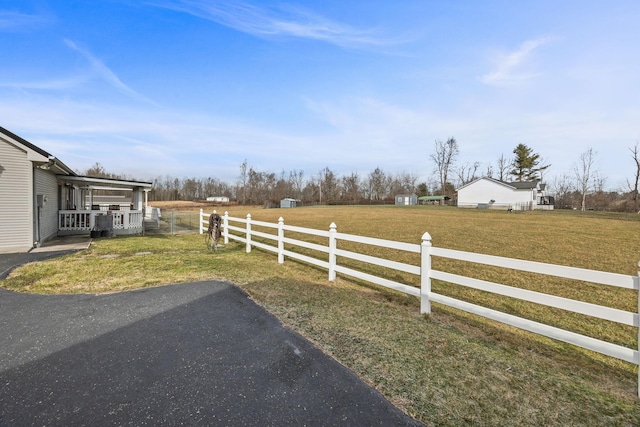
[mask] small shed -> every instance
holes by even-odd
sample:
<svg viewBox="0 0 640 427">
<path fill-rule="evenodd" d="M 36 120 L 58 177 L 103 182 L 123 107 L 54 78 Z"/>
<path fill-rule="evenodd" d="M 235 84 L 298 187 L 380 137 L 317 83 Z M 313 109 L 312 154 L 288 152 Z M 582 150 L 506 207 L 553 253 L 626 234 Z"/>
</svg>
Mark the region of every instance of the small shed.
<svg viewBox="0 0 640 427">
<path fill-rule="evenodd" d="M 417 205 L 417 201 L 418 199 L 416 194 L 401 194 L 395 196 L 395 205 L 398 206 Z"/>
<path fill-rule="evenodd" d="M 281 200 L 280 205 L 281 208 L 295 208 L 297 205 L 297 200 L 292 198 L 286 198 Z"/>
</svg>

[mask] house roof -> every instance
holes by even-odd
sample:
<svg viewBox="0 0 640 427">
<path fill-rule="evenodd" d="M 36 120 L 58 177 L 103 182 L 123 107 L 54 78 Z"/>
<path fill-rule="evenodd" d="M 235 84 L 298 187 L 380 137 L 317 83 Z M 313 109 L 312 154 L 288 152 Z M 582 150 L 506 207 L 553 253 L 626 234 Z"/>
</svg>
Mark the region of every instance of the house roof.
<svg viewBox="0 0 640 427">
<path fill-rule="evenodd" d="M 63 181 L 77 184 L 87 189 L 98 190 L 131 190 L 136 187 L 140 187 L 144 189 L 151 189 L 153 185 L 151 182 L 128 180 L 120 179 L 102 178 L 82 176 L 61 176 L 57 176 Z"/>
<path fill-rule="evenodd" d="M 482 177 L 474 180 L 456 189 L 458 191 L 477 182 L 481 180 L 486 180 L 497 184 L 506 186 L 518 190 L 526 190 L 533 189 L 538 187 L 539 180 L 530 181 L 514 182 L 507 182 L 488 177 Z M 540 184 L 541 189 L 545 189 L 542 186 L 546 184 Z"/>
<path fill-rule="evenodd" d="M 151 182 L 137 181 L 120 179 L 100 178 L 81 176 L 77 174 L 60 160 L 46 151 L 2 127 L 0 127 L 0 133 L 11 140 L 9 143 L 22 145 L 27 151 L 31 161 L 38 165 L 39 168 L 49 170 L 56 174 L 57 177 L 63 181 L 80 185 L 88 189 L 117 190 L 132 190 L 138 187 L 150 190 L 153 186 Z"/>
<path fill-rule="evenodd" d="M 534 181 L 511 182 L 505 182 L 505 184 L 509 185 L 517 189 L 531 189 L 536 188 L 539 181 L 538 180 L 534 180 Z"/>
<path fill-rule="evenodd" d="M 45 151 L 31 143 L 19 136 L 0 126 L 0 132 L 11 138 L 30 149 L 42 155 L 43 156 L 48 158 L 53 156 L 49 153 Z"/>
<path fill-rule="evenodd" d="M 21 137 L 2 127 L 0 127 L 0 133 L 21 145 L 27 150 L 29 160 L 33 161 L 35 163 L 39 164 L 40 167 L 44 169 L 52 169 L 56 174 L 71 175 L 76 175 L 71 168 L 67 166 L 61 161 L 46 151 L 40 148 Z M 33 154 L 29 154 L 30 151 Z M 33 153 L 37 153 L 34 156 Z"/>
</svg>

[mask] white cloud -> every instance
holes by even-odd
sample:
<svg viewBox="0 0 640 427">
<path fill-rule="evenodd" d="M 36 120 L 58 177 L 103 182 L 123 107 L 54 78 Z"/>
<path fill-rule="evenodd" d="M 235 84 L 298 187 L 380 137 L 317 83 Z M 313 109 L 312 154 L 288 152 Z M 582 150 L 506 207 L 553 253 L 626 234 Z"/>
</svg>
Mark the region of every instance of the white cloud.
<svg viewBox="0 0 640 427">
<path fill-rule="evenodd" d="M 339 101 L 306 99 L 308 111 L 314 114 L 317 125 L 304 131 L 293 131 L 285 125 L 261 126 L 245 119 L 139 106 L 121 107 L 105 103 L 69 101 L 50 96 L 3 96 L 0 91 L 0 116 L 5 127 L 55 155 L 74 169 L 83 170 L 98 162 L 112 172 L 132 175 L 138 179 L 147 179 L 168 174 L 176 177 L 211 176 L 230 182 L 235 180 L 240 163 L 245 159 L 259 170 L 277 173 L 282 170 L 303 170 L 308 177 L 326 166 L 339 174 L 355 172 L 365 175 L 376 167 L 394 173 L 405 171 L 416 173 L 421 181 L 428 179 L 432 168 L 429 158 L 435 140 L 455 136 L 461 147 L 460 163 L 482 162 L 482 171 L 503 153 L 509 156 L 517 143 L 527 144 L 552 164 L 549 177 L 571 170 L 571 165 L 580 153 L 591 147 L 601 153 L 602 172 L 609 177 L 607 185 L 617 189 L 629 172 L 621 166 L 627 159 L 626 147 L 634 144 L 638 136 L 626 134 L 637 127 L 638 110 L 612 114 L 583 111 L 559 112 L 521 112 L 516 114 L 496 106 L 470 112 L 445 112 L 430 106 L 412 107 L 390 103 L 378 98 L 344 98 Z"/>
<path fill-rule="evenodd" d="M 0 31 L 4 31 L 8 32 L 29 30 L 36 27 L 46 24 L 53 20 L 49 17 L 44 15 L 28 14 L 12 11 L 0 10 Z"/>
<path fill-rule="evenodd" d="M 264 8 L 237 1 L 173 0 L 160 0 L 149 3 L 155 6 L 190 14 L 252 35 L 261 37 L 270 36 L 285 36 L 323 41 L 335 45 L 354 48 L 372 46 L 384 46 L 399 42 L 375 36 L 372 31 L 357 29 L 342 23 L 336 22 L 302 8 L 282 7 L 277 10 Z"/>
<path fill-rule="evenodd" d="M 0 82 L 0 87 L 7 88 L 13 88 L 19 90 L 37 90 L 54 91 L 65 90 L 79 87 L 83 83 L 87 80 L 85 77 L 78 76 L 75 77 L 51 80 L 33 81 Z"/>
<path fill-rule="evenodd" d="M 480 77 L 480 81 L 489 85 L 498 85 L 515 83 L 537 77 L 540 73 L 528 71 L 525 66 L 533 54 L 535 50 L 553 40 L 550 36 L 537 39 L 525 41 L 517 50 L 504 55 L 500 55 L 495 70 Z"/>
<path fill-rule="evenodd" d="M 143 95 L 137 92 L 122 82 L 115 73 L 99 60 L 92 55 L 89 51 L 79 46 L 74 42 L 68 39 L 64 39 L 65 45 L 81 54 L 90 64 L 92 68 L 102 79 L 122 93 L 134 99 L 154 105 L 158 105 Z"/>
</svg>

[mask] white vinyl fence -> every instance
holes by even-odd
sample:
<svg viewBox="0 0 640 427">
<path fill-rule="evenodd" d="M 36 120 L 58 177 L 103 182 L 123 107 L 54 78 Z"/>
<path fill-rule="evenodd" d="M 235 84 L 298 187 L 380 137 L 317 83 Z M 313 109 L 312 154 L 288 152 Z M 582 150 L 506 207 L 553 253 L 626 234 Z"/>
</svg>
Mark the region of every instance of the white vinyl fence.
<svg viewBox="0 0 640 427">
<path fill-rule="evenodd" d="M 421 298 L 421 313 L 431 313 L 431 302 L 438 303 L 584 348 L 640 366 L 640 353 L 638 349 L 633 349 L 540 323 L 432 292 L 431 278 L 451 283 L 610 321 L 638 328 L 640 324 L 638 312 L 631 312 L 490 282 L 432 269 L 430 264 L 433 256 L 516 270 L 635 290 L 639 290 L 639 275 L 628 275 L 501 257 L 441 248 L 433 247 L 429 233 L 424 233 L 421 244 L 413 244 L 341 233 L 337 232 L 336 224 L 332 223 L 328 231 L 285 225 L 282 217 L 277 224 L 252 220 L 250 213 L 246 218 L 230 217 L 225 211 L 222 228 L 224 242 L 228 243 L 230 239 L 245 243 L 247 254 L 254 247 L 277 253 L 279 263 L 283 263 L 286 256 L 327 269 L 329 281 L 333 281 L 339 273 L 386 287 Z M 420 265 L 413 265 L 345 250 L 338 248 L 338 241 L 352 242 L 420 254 Z M 420 277 L 420 287 L 414 287 L 340 265 L 337 257 L 355 260 L 412 274 Z M 328 245 L 323 245 L 286 237 L 284 232 L 292 232 L 328 238 Z M 327 254 L 325 259 L 319 259 L 285 249 L 285 244 L 306 248 Z M 209 215 L 200 211 L 200 234 L 207 230 Z M 252 230 L 252 225 L 274 229 L 274 234 Z M 273 245 L 252 240 L 254 237 L 274 241 Z M 638 393 L 640 397 L 640 372 Z M 236 222 L 244 226 L 230 225 Z"/>
</svg>

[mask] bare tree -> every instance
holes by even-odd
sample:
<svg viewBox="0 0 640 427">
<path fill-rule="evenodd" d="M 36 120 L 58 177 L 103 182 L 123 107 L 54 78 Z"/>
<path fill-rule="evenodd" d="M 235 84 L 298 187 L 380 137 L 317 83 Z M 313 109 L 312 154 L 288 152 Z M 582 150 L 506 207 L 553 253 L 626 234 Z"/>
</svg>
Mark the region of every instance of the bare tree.
<svg viewBox="0 0 640 427">
<path fill-rule="evenodd" d="M 506 158 L 505 158 L 504 154 L 501 154 L 497 161 L 497 164 L 498 180 L 503 181 L 506 177 L 511 164 L 512 163 L 510 159 Z"/>
<path fill-rule="evenodd" d="M 246 204 L 247 194 L 248 167 L 246 158 L 240 166 L 240 176 L 239 180 L 238 185 L 237 197 L 241 198 L 240 202 L 243 204 Z"/>
<path fill-rule="evenodd" d="M 438 140 L 435 141 L 434 153 L 430 157 L 436 167 L 440 185 L 440 190 L 441 194 L 445 194 L 445 188 L 448 181 L 448 175 L 455 162 L 455 160 L 459 153 L 458 143 L 454 137 L 451 137 L 445 142 Z"/>
<path fill-rule="evenodd" d="M 353 172 L 348 176 L 342 177 L 343 198 L 351 203 L 357 203 L 361 197 L 360 186 L 360 178 L 357 172 Z"/>
<path fill-rule="evenodd" d="M 404 171 L 398 174 L 397 179 L 403 192 L 410 193 L 414 193 L 416 190 L 416 184 L 419 177 L 414 173 L 404 172 Z"/>
<path fill-rule="evenodd" d="M 368 175 L 369 195 L 370 199 L 377 200 L 383 199 L 387 193 L 387 185 L 388 181 L 386 175 L 383 170 L 378 167 Z"/>
<path fill-rule="evenodd" d="M 99 162 L 97 162 L 85 171 L 83 175 L 90 177 L 105 178 L 122 179 L 126 179 L 126 176 L 108 172 Z"/>
<path fill-rule="evenodd" d="M 464 185 L 476 179 L 477 177 L 477 172 L 480 166 L 480 162 L 477 161 L 472 164 L 467 163 L 462 165 L 458 168 L 455 171 L 457 175 L 460 185 Z"/>
<path fill-rule="evenodd" d="M 319 173 L 319 178 L 320 200 L 320 204 L 322 204 L 322 199 L 324 196 L 325 203 L 335 201 L 337 197 L 338 178 L 328 167 L 324 167 Z"/>
<path fill-rule="evenodd" d="M 571 176 L 567 174 L 562 174 L 564 175 L 554 177 L 551 186 L 552 190 L 552 194 L 554 194 L 556 208 L 557 207 L 561 208 L 566 207 L 570 207 L 572 199 L 571 195 L 573 191 L 573 184 Z"/>
<path fill-rule="evenodd" d="M 581 207 L 582 212 L 586 210 L 586 195 L 593 186 L 593 182 L 597 171 L 594 170 L 595 158 L 597 154 L 592 148 L 590 148 L 580 155 L 578 162 L 574 164 L 574 170 L 576 181 L 576 188 L 582 197 Z"/>
<path fill-rule="evenodd" d="M 303 170 L 298 170 L 294 170 L 290 172 L 289 177 L 289 183 L 294 192 L 294 196 L 298 198 L 302 198 L 303 180 Z"/>
<path fill-rule="evenodd" d="M 493 172 L 494 174 L 493 168 L 491 164 L 487 165 L 487 168 L 484 176 L 489 178 L 493 178 Z"/>
<path fill-rule="evenodd" d="M 631 150 L 633 160 L 634 160 L 636 168 L 635 171 L 635 178 L 632 186 L 628 181 L 628 185 L 632 193 L 634 212 L 640 213 L 638 205 L 639 193 L 638 195 L 640 176 L 640 143 L 637 141 L 634 147 L 629 147 L 630 152 Z"/>
</svg>

